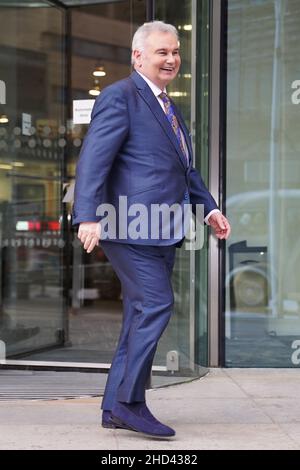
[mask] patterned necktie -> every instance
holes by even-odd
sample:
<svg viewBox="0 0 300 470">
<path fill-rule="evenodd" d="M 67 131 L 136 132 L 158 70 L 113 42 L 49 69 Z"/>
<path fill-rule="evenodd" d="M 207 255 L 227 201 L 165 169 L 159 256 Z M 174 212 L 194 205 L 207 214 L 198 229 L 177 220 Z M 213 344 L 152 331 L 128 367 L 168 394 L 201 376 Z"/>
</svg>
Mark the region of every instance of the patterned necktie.
<svg viewBox="0 0 300 470">
<path fill-rule="evenodd" d="M 158 96 L 162 99 L 167 117 L 169 121 L 176 136 L 180 146 L 183 153 L 186 157 L 188 163 L 188 153 L 183 140 L 184 138 L 181 130 L 176 116 L 171 102 L 169 98 L 166 93 L 163 92 Z"/>
</svg>

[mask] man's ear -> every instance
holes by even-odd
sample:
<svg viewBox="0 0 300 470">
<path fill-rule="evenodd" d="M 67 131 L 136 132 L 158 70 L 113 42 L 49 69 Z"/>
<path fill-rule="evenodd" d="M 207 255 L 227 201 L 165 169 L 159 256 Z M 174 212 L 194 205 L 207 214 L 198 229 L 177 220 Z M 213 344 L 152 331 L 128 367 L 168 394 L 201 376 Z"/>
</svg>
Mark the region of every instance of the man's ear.
<svg viewBox="0 0 300 470">
<path fill-rule="evenodd" d="M 141 57 L 142 54 L 141 51 L 140 51 L 136 49 L 136 50 L 133 51 L 133 55 L 135 63 L 139 68 L 142 66 Z"/>
</svg>

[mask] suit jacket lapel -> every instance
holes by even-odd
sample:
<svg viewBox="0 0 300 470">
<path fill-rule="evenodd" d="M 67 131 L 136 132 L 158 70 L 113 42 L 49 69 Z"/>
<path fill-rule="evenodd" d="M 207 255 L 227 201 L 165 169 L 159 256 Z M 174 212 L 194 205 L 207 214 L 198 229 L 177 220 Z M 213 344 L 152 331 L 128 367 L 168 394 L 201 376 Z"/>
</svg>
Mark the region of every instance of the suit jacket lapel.
<svg viewBox="0 0 300 470">
<path fill-rule="evenodd" d="M 131 76 L 135 83 L 138 89 L 138 91 L 158 121 L 164 131 L 174 146 L 177 153 L 180 159 L 181 164 L 182 164 L 186 170 L 186 158 L 181 149 L 177 138 L 166 116 L 159 103 L 154 95 L 152 91 L 147 84 L 140 75 L 135 72 L 133 72 Z"/>
</svg>

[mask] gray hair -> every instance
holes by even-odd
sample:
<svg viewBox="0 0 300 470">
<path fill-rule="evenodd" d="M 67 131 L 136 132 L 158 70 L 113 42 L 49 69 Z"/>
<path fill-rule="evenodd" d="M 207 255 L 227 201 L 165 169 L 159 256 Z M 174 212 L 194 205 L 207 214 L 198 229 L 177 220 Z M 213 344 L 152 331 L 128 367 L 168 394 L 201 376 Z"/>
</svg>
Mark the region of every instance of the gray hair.
<svg viewBox="0 0 300 470">
<path fill-rule="evenodd" d="M 173 25 L 165 23 L 162 21 L 155 21 L 151 22 L 145 23 L 138 28 L 133 37 L 132 42 L 132 53 L 131 60 L 133 65 L 135 62 L 133 55 L 133 51 L 136 50 L 143 51 L 145 47 L 145 43 L 149 35 L 153 32 L 172 33 L 179 41 L 179 37 L 177 29 Z"/>
</svg>

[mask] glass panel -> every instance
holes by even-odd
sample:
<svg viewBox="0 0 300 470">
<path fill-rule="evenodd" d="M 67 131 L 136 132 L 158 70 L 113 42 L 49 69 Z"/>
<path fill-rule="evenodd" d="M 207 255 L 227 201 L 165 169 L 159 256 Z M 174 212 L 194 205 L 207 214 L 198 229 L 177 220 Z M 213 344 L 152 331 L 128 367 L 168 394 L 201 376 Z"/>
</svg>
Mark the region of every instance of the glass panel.
<svg viewBox="0 0 300 470">
<path fill-rule="evenodd" d="M 207 277 L 205 261 L 207 257 L 206 251 L 196 252 L 185 250 L 184 246 L 177 250 L 177 254 L 173 277 L 173 285 L 175 296 L 175 313 L 172 318 L 160 341 L 154 363 L 165 366 L 167 351 L 175 351 L 179 359 L 179 371 L 175 374 L 188 377 L 202 373 L 196 364 L 207 360 L 202 350 L 206 350 L 204 336 L 207 332 L 206 326 L 206 281 Z M 207 31 L 207 21 L 206 14 L 203 10 L 203 4 L 208 2 L 159 0 L 155 2 L 156 7 L 155 18 L 177 26 L 180 36 L 182 66 L 179 75 L 168 87 L 168 94 L 173 98 L 183 114 L 186 123 L 192 133 L 194 146 L 197 150 L 207 144 L 207 114 L 204 114 L 202 124 L 199 119 L 200 115 L 198 108 L 202 106 L 202 94 L 198 92 L 196 108 L 195 84 L 199 82 L 201 91 L 203 80 L 199 79 L 203 70 L 207 71 L 205 59 L 197 66 L 192 59 L 197 47 L 197 57 L 202 48 L 206 59 L 207 39 L 201 42 L 202 33 Z M 195 163 L 199 169 L 206 164 L 207 148 Z M 197 259 L 197 267 L 196 282 L 195 284 L 195 263 Z M 196 284 L 196 305 L 194 288 Z M 207 97 L 203 98 L 207 105 Z M 200 348 L 199 338 L 201 342 L 201 355 Z M 196 150 L 195 154 L 200 155 Z"/>
<path fill-rule="evenodd" d="M 70 227 L 68 251 L 71 262 L 70 273 L 71 280 L 69 318 L 69 342 L 65 347 L 43 354 L 43 358 L 57 360 L 108 364 L 112 361 L 121 328 L 122 318 L 122 303 L 120 282 L 100 246 L 95 248 L 90 255 L 85 252 L 78 240 L 76 231 Z M 71 18 L 71 80 L 69 90 L 71 101 L 94 100 L 97 93 L 106 86 L 131 74 L 131 39 L 136 28 L 145 21 L 146 10 L 144 1 L 134 0 L 126 0 L 121 2 L 100 2 L 100 4 L 73 8 L 70 12 Z M 77 162 L 81 148 L 81 144 L 88 128 L 88 124 L 75 124 L 73 118 L 68 121 L 69 142 L 67 160 L 67 166 L 70 195 L 72 190 Z M 93 73 L 97 67 L 102 67 L 100 77 L 94 77 Z M 68 213 L 71 214 L 72 196 L 67 206 Z"/>
<path fill-rule="evenodd" d="M 300 270 L 299 205 L 300 195 L 299 126 L 299 94 L 300 80 L 299 45 L 300 3 L 296 0 L 266 0 L 262 2 L 229 0 L 228 26 L 227 151 L 227 213 L 234 229 L 228 250 L 228 261 L 226 281 L 227 306 L 226 315 L 226 366 L 297 367 L 300 362 L 300 303 L 299 284 Z"/>
<path fill-rule="evenodd" d="M 0 241 L 1 245 L 0 258 L 0 338 L 7 350 L 1 357 L 11 358 L 17 354 L 22 357 L 28 352 L 62 343 L 67 329 L 64 317 L 62 250 L 64 245 L 61 222 L 62 207 L 61 202 L 61 182 L 63 175 L 64 142 L 63 137 L 64 110 L 62 100 L 64 60 L 63 47 L 64 30 L 63 25 L 63 11 L 52 7 L 46 2 L 39 2 L 39 7 L 27 8 L 32 2 L 18 2 L 18 7 L 6 7 L 7 2 L 1 2 L 0 59 L 0 90 Z M 48 45 L 50 36 L 57 38 L 55 48 Z"/>
</svg>

